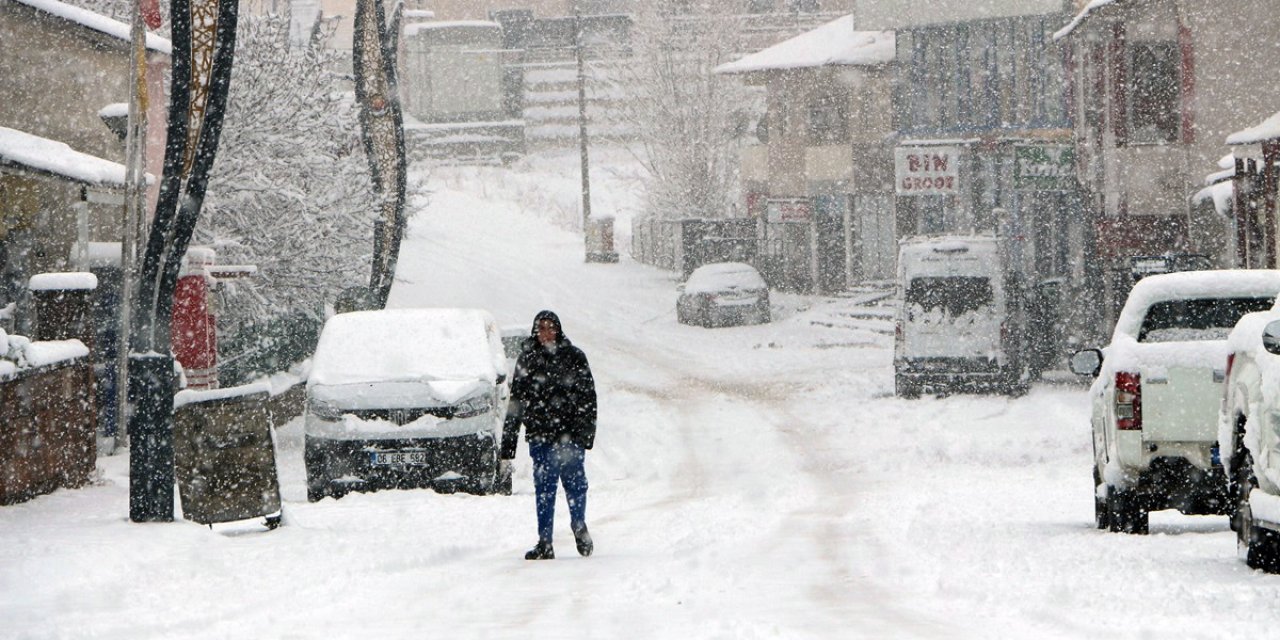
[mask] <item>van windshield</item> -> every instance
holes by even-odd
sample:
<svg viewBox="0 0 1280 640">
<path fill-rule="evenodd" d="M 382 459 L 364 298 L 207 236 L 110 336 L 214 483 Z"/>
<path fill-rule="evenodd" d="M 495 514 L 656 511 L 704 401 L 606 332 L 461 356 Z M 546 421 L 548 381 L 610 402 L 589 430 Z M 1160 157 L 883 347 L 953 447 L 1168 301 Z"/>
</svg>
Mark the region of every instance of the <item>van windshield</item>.
<svg viewBox="0 0 1280 640">
<path fill-rule="evenodd" d="M 1224 340 L 1241 317 L 1247 313 L 1272 309 L 1274 298 L 1241 297 L 1235 298 L 1177 300 L 1155 303 L 1149 308 L 1143 321 L 1138 338 L 1139 342 L 1171 342 Z"/>
<path fill-rule="evenodd" d="M 905 304 L 910 305 L 918 305 L 925 312 L 939 310 L 946 315 L 955 317 L 990 306 L 993 301 L 993 289 L 989 278 L 977 276 L 916 278 L 912 279 L 905 295 Z"/>
</svg>

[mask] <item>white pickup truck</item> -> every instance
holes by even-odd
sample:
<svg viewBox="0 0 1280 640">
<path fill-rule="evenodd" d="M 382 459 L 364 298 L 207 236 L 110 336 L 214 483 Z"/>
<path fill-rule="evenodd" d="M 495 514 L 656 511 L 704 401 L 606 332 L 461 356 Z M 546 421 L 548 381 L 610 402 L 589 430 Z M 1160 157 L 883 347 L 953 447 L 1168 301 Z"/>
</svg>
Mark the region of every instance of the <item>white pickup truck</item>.
<svg viewBox="0 0 1280 640">
<path fill-rule="evenodd" d="M 1231 525 L 1237 534 L 1238 550 L 1250 567 L 1280 573 L 1280 305 L 1271 311 L 1250 314 L 1241 319 L 1228 338 L 1227 376 L 1221 408 L 1218 436 L 1233 503 Z"/>
<path fill-rule="evenodd" d="M 1174 508 L 1186 514 L 1227 514 L 1233 510 L 1217 448 L 1219 416 L 1227 358 L 1227 335 L 1244 314 L 1271 308 L 1280 289 L 1280 271 L 1236 270 L 1173 273 L 1146 277 L 1134 286 L 1118 319 L 1110 344 L 1104 350 L 1087 349 L 1073 354 L 1070 368 L 1078 374 L 1097 376 L 1090 390 L 1094 455 L 1095 514 L 1097 526 L 1119 532 L 1146 534 L 1149 511 Z"/>
</svg>

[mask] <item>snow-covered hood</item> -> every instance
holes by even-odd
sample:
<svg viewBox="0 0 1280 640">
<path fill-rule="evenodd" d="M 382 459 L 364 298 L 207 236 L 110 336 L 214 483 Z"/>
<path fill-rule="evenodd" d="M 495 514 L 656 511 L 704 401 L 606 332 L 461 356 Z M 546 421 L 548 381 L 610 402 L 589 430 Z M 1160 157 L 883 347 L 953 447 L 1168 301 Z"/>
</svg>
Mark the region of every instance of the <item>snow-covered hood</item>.
<svg viewBox="0 0 1280 640">
<path fill-rule="evenodd" d="M 474 380 L 442 380 L 388 381 L 329 385 L 325 384 L 311 384 L 307 391 L 309 399 L 322 401 L 344 410 L 360 410 L 439 407 L 453 405 L 469 398 L 487 394 L 495 387 L 490 381 Z"/>
</svg>

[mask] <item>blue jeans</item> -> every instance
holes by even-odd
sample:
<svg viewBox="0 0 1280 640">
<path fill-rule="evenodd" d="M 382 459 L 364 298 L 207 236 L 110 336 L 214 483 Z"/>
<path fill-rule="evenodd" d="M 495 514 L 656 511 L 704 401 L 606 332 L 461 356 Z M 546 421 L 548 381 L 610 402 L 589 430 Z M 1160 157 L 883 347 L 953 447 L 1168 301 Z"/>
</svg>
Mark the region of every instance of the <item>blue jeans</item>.
<svg viewBox="0 0 1280 640">
<path fill-rule="evenodd" d="M 552 542 L 555 504 L 558 483 L 563 483 L 573 530 L 585 526 L 586 495 L 588 487 L 584 466 L 585 449 L 568 442 L 558 443 L 530 443 L 529 448 L 533 463 L 533 476 L 535 486 L 539 541 Z"/>
</svg>

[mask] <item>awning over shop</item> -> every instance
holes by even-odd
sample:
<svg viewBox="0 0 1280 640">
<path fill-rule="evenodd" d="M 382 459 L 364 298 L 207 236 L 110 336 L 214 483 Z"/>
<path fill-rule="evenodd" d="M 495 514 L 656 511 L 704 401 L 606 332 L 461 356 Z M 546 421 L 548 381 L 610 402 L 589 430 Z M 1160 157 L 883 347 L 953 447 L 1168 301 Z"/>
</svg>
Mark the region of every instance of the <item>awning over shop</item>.
<svg viewBox="0 0 1280 640">
<path fill-rule="evenodd" d="M 733 62 L 716 67 L 714 73 L 727 74 L 834 66 L 872 66 L 892 62 L 896 54 L 894 33 L 890 31 L 854 31 L 852 15 L 847 15 L 826 24 Z"/>
<path fill-rule="evenodd" d="M 123 188 L 125 184 L 126 169 L 124 165 L 74 150 L 64 143 L 0 126 L 0 168 L 11 167 L 28 172 L 56 176 L 89 186 L 111 188 Z"/>
</svg>

